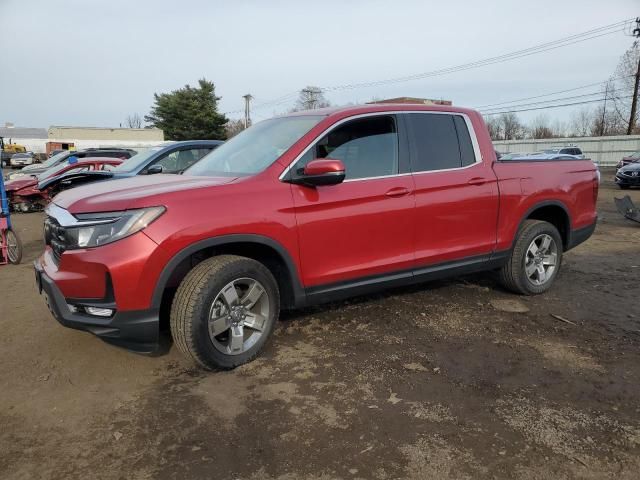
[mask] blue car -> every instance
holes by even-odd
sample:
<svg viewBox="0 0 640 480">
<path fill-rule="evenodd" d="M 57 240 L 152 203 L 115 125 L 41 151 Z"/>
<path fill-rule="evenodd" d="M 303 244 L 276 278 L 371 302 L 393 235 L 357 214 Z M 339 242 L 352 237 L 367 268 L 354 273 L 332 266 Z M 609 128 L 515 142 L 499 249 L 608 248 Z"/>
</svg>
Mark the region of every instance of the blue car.
<svg viewBox="0 0 640 480">
<path fill-rule="evenodd" d="M 133 156 L 112 170 L 108 171 L 88 171 L 73 173 L 42 181 L 38 185 L 39 191 L 48 188 L 55 184 L 60 183 L 60 190 L 96 181 L 126 178 L 138 175 L 146 175 L 167 173 L 172 174 L 180 174 L 224 142 L 216 140 L 191 140 L 185 141 L 173 142 L 154 147 Z"/>
</svg>

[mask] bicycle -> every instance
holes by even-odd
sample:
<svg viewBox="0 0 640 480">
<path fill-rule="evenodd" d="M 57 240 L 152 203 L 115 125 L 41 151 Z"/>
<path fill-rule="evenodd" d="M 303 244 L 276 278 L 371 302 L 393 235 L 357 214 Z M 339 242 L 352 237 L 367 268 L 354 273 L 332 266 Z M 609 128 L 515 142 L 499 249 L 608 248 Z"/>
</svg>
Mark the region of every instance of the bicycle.
<svg viewBox="0 0 640 480">
<path fill-rule="evenodd" d="M 0 172 L 0 265 L 4 265 L 8 263 L 13 264 L 19 264 L 22 259 L 22 244 L 19 237 L 12 227 L 8 200 L 4 184 L 4 180 Z"/>
</svg>

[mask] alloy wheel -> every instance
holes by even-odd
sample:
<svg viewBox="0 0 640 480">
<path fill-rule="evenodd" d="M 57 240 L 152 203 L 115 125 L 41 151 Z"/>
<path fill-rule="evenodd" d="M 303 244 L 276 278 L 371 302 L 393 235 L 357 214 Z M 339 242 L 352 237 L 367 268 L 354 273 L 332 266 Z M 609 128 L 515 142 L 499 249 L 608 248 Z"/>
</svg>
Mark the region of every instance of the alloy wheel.
<svg viewBox="0 0 640 480">
<path fill-rule="evenodd" d="M 525 260 L 525 272 L 528 278 L 531 283 L 538 286 L 546 283 L 552 278 L 557 266 L 558 258 L 558 248 L 553 237 L 547 234 L 541 234 L 534 238 L 527 250 Z"/>
<path fill-rule="evenodd" d="M 209 310 L 208 325 L 209 336 L 212 343 L 217 350 L 228 355 L 236 355 L 241 354 L 249 349 L 260 339 L 267 327 L 270 320 L 270 303 L 267 291 L 263 285 L 255 279 L 247 278 L 239 278 L 228 283 L 216 296 Z"/>
</svg>

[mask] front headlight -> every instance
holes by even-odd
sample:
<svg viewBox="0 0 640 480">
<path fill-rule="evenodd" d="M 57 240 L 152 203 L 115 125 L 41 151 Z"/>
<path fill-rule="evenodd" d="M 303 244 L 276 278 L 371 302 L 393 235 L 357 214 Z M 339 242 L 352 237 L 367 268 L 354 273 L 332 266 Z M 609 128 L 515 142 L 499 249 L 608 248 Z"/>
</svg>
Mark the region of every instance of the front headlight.
<svg viewBox="0 0 640 480">
<path fill-rule="evenodd" d="M 65 232 L 67 249 L 89 248 L 104 245 L 121 239 L 143 230 L 166 211 L 165 207 L 161 206 L 117 212 L 86 214 L 77 214 L 76 217 L 82 225 L 75 227 L 66 227 Z"/>
</svg>

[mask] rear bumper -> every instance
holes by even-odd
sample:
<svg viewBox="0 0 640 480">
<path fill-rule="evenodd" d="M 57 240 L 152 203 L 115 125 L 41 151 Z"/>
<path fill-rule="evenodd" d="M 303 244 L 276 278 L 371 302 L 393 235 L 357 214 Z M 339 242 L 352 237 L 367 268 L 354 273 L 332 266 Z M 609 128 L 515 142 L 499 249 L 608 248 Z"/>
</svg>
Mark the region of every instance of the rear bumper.
<svg viewBox="0 0 640 480">
<path fill-rule="evenodd" d="M 581 228 L 572 230 L 570 236 L 566 250 L 569 250 L 575 247 L 589 239 L 595 230 L 597 222 L 595 220 L 592 224 Z"/>
<path fill-rule="evenodd" d="M 159 347 L 159 313 L 157 309 L 153 309 L 133 311 L 116 311 L 112 317 L 98 317 L 84 313 L 72 312 L 67 304 L 75 304 L 75 300 L 65 298 L 60 290 L 36 260 L 34 264 L 37 287 L 39 291 L 44 297 L 50 312 L 59 323 L 66 327 L 89 332 L 97 336 L 105 342 L 139 353 L 151 353 L 157 351 Z M 115 304 L 109 302 L 106 296 L 103 301 L 83 301 L 80 305 L 108 308 L 115 308 Z"/>
</svg>

